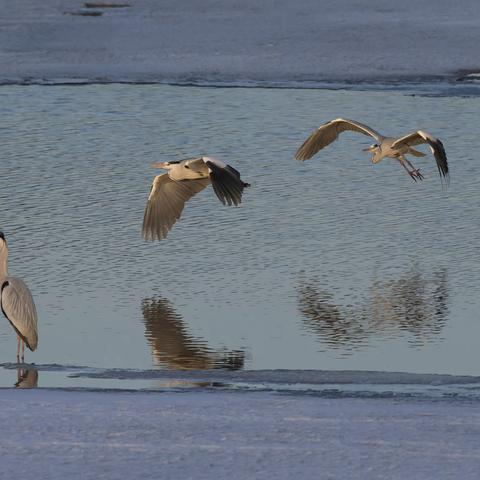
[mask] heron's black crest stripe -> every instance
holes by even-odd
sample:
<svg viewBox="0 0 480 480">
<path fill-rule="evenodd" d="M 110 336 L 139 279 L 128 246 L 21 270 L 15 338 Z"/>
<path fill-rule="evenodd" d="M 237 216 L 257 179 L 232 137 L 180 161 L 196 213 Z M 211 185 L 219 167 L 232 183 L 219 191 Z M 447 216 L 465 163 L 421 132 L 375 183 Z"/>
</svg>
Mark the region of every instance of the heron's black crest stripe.
<svg viewBox="0 0 480 480">
<path fill-rule="evenodd" d="M 4 240 L 5 240 L 5 238 L 4 233 L 0 231 L 0 238 Z"/>
<path fill-rule="evenodd" d="M 5 287 L 9 285 L 9 283 L 7 279 L 6 281 L 4 281 L 0 289 L 0 305 L 2 312 L 7 319 L 8 319 L 8 317 L 6 313 L 3 308 L 3 303 L 1 297 L 2 294 Z"/>
<path fill-rule="evenodd" d="M 179 161 L 169 161 L 168 164 L 178 164 L 181 162 Z"/>
</svg>

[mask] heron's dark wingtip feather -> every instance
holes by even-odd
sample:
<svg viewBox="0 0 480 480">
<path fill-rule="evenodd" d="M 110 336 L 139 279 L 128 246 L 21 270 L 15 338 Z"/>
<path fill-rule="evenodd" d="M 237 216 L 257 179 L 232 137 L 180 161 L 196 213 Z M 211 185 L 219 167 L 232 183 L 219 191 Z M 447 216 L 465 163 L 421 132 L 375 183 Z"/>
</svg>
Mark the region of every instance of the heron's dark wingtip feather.
<svg viewBox="0 0 480 480">
<path fill-rule="evenodd" d="M 206 160 L 206 165 L 209 167 L 212 186 L 216 195 L 223 204 L 233 205 L 238 206 L 241 202 L 243 191 L 249 185 L 241 180 L 239 172 L 231 167 L 227 165 L 225 169 L 212 162 Z"/>
<path fill-rule="evenodd" d="M 448 186 L 450 181 L 449 168 L 446 153 L 443 144 L 439 139 L 431 140 L 427 137 L 427 142 L 433 150 L 439 173 L 440 177 L 445 180 L 446 187 Z"/>
</svg>

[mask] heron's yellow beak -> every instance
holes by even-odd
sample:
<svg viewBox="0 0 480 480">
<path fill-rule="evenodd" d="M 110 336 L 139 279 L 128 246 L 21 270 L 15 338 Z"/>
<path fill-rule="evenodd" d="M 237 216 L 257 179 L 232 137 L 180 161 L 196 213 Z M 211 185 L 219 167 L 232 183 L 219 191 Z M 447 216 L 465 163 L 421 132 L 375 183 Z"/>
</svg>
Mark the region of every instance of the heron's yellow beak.
<svg viewBox="0 0 480 480">
<path fill-rule="evenodd" d="M 156 163 L 153 163 L 152 162 L 151 167 L 156 168 L 161 168 L 165 169 L 167 168 L 166 163 L 167 162 L 160 162 Z"/>
<path fill-rule="evenodd" d="M 369 152 L 373 151 L 374 147 L 370 146 L 368 147 L 361 150 L 365 152 Z"/>
</svg>

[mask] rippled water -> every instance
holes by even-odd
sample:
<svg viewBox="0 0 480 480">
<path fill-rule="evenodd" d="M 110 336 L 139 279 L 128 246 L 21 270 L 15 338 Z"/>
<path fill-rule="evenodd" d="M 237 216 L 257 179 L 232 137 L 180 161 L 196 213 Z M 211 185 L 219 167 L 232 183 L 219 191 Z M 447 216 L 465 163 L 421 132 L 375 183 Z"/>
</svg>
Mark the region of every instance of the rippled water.
<svg viewBox="0 0 480 480">
<path fill-rule="evenodd" d="M 479 97 L 426 97 L 391 91 L 355 91 L 198 88 L 145 85 L 93 85 L 77 87 L 7 86 L 0 88 L 1 202 L 0 225 L 10 244 L 10 273 L 24 278 L 33 292 L 39 312 L 40 337 L 38 352 L 27 352 L 27 360 L 47 364 L 146 369 L 338 369 L 478 374 L 480 326 L 479 173 L 478 151 Z M 163 242 L 145 243 L 140 235 L 144 206 L 154 171 L 149 163 L 200 154 L 211 154 L 232 163 L 252 185 L 239 208 L 221 206 L 210 187 L 188 202 L 181 220 Z M 360 120 L 387 134 L 397 135 L 421 127 L 443 139 L 451 165 L 451 189 L 443 191 L 432 157 L 414 160 L 425 176 L 425 182 L 413 183 L 400 166 L 387 159 L 374 167 L 361 149 L 371 143 L 367 138 L 351 133 L 304 165 L 293 160 L 294 151 L 315 126 L 339 115 Z M 0 320 L 0 364 L 15 360 L 16 340 L 8 321 Z"/>
</svg>

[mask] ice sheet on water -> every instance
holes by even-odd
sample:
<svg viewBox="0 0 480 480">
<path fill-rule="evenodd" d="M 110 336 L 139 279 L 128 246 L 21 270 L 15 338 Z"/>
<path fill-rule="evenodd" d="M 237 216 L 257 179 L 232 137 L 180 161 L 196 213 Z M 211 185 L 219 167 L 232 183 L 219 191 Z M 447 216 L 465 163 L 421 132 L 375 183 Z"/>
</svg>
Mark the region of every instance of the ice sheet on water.
<svg viewBox="0 0 480 480">
<path fill-rule="evenodd" d="M 316 396 L 322 398 L 391 398 L 476 400 L 480 400 L 480 377 L 436 374 L 416 374 L 400 372 L 360 371 L 292 370 L 251 370 L 241 371 L 219 370 L 154 370 L 108 369 L 52 364 L 40 365 L 29 364 L 20 365 L 9 363 L 0 365 L 0 370 L 18 370 L 19 374 L 18 378 L 22 379 L 26 372 L 34 372 L 36 383 L 30 386 L 73 390 L 84 389 L 96 391 L 112 390 L 149 391 L 179 391 L 192 390 L 265 391 L 286 394 Z M 28 387 L 27 382 L 19 380 L 14 386 Z M 12 381 L 3 381 L 1 386 L 13 386 Z"/>
</svg>

